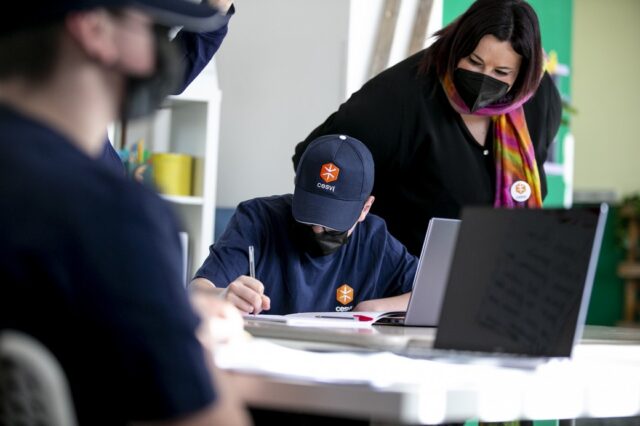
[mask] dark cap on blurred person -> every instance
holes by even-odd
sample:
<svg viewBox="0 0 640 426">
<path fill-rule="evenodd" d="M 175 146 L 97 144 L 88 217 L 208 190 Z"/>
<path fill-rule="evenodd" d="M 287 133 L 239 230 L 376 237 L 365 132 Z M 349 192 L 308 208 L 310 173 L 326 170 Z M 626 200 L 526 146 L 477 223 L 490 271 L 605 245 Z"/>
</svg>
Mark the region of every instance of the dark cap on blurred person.
<svg viewBox="0 0 640 426">
<path fill-rule="evenodd" d="M 221 14 L 206 1 L 198 2 L 187 0 L 21 0 L 5 6 L 0 25 L 0 36 L 34 28 L 61 20 L 69 13 L 89 10 L 99 8 L 115 8 L 130 7 L 138 9 L 147 14 L 157 23 L 170 27 L 181 26 L 188 30 L 196 32 L 203 32 L 214 31 L 225 25 L 228 19 Z"/>
<path fill-rule="evenodd" d="M 367 147 L 357 139 L 344 135 L 326 135 L 316 139 L 309 144 L 301 158 L 296 171 L 295 190 L 292 203 L 292 211 L 294 219 L 299 222 L 327 227 L 341 232 L 349 229 L 356 223 L 373 188 L 374 178 L 374 162 L 371 154 Z"/>
</svg>

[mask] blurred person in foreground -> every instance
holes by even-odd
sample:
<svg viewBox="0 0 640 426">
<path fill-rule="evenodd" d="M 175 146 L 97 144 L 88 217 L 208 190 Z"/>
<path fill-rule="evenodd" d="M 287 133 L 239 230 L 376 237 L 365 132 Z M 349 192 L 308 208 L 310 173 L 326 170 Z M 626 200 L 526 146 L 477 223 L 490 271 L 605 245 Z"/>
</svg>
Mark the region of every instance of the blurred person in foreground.
<svg viewBox="0 0 640 426">
<path fill-rule="evenodd" d="M 192 31 L 216 31 L 228 20 L 207 3 L 198 4 L 182 0 L 38 0 L 13 4 L 13 12 L 6 11 L 0 31 L 0 332 L 11 328 L 31 335 L 48 347 L 60 362 L 68 380 L 79 424 L 120 425 L 142 422 L 168 425 L 247 424 L 247 415 L 228 387 L 223 389 L 208 351 L 210 321 L 224 322 L 241 331 L 238 311 L 220 301 L 196 296 L 192 305 L 184 288 L 181 275 L 181 251 L 175 219 L 167 207 L 151 190 L 119 176 L 95 160 L 104 150 L 104 130 L 113 119 L 142 117 L 151 113 L 184 76 L 168 36 L 169 27 L 180 26 Z M 195 308 L 208 319 L 202 324 Z M 219 338 L 230 330 L 219 330 Z"/>
</svg>

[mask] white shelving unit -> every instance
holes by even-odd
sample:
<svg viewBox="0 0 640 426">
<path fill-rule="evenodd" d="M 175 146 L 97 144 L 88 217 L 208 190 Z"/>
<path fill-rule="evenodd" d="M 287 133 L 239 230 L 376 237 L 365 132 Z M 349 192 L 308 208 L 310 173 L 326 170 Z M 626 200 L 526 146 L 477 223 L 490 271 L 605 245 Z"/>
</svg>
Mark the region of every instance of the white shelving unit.
<svg viewBox="0 0 640 426">
<path fill-rule="evenodd" d="M 146 148 L 153 152 L 172 152 L 186 154 L 198 159 L 202 167 L 194 163 L 193 195 L 181 196 L 160 194 L 173 208 L 179 219 L 182 230 L 188 234 L 188 256 L 187 275 L 189 279 L 207 257 L 209 247 L 213 242 L 215 201 L 216 197 L 219 130 L 221 97 L 214 59 L 181 95 L 169 97 L 153 118 L 127 123 L 126 132 L 126 146 L 129 147 L 138 140 L 144 139 Z M 117 140 L 122 128 L 117 122 L 115 128 L 116 146 L 122 146 L 122 141 Z"/>
<path fill-rule="evenodd" d="M 565 187 L 563 199 L 563 204 L 565 208 L 570 208 L 573 203 L 573 185 L 574 163 L 574 141 L 573 134 L 569 132 L 566 135 L 563 142 L 563 154 L 564 162 L 563 164 L 551 162 L 546 162 L 544 165 L 545 172 L 547 176 L 553 176 L 553 175 L 562 177 Z"/>
<path fill-rule="evenodd" d="M 160 194 L 162 198 L 172 203 L 186 205 L 203 205 L 204 201 L 204 198 L 199 196 L 180 196 L 172 195 Z"/>
</svg>

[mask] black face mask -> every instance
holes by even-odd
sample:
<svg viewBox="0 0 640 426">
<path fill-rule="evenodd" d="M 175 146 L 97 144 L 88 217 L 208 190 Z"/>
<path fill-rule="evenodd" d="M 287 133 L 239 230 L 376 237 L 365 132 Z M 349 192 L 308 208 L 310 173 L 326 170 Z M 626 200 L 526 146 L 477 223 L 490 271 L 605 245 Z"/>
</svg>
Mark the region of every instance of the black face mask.
<svg viewBox="0 0 640 426">
<path fill-rule="evenodd" d="M 295 241 L 303 250 L 312 256 L 325 256 L 335 252 L 348 242 L 349 238 L 348 231 L 341 232 L 339 231 L 325 231 L 321 233 L 315 233 L 309 225 L 294 222 L 292 230 Z"/>
<path fill-rule="evenodd" d="M 466 70 L 458 67 L 454 72 L 453 79 L 456 90 L 472 113 L 500 99 L 508 92 L 509 88 L 508 84 L 483 74 Z"/>
<path fill-rule="evenodd" d="M 158 108 L 168 95 L 175 93 L 184 77 L 184 68 L 179 56 L 178 48 L 168 38 L 168 28 L 156 25 L 154 29 L 156 52 L 156 65 L 154 73 L 147 77 L 140 77 L 128 76 L 126 91 L 121 110 L 121 119 L 126 120 L 138 118 L 150 115 Z"/>
</svg>

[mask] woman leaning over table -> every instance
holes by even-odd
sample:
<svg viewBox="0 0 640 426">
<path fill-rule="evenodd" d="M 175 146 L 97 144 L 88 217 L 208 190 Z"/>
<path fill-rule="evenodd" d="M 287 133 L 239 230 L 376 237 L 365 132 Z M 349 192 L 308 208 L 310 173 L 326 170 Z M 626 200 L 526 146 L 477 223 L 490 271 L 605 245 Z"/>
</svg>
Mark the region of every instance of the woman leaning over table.
<svg viewBox="0 0 640 426">
<path fill-rule="evenodd" d="M 543 70 L 544 59 L 538 20 L 533 8 L 523 0 L 477 0 L 456 20 L 436 33 L 434 42 L 431 46 L 377 75 L 356 92 L 303 141 L 297 145 L 293 159 L 296 166 L 308 143 L 321 135 L 338 133 L 347 134 L 364 142 L 373 154 L 376 171 L 374 193 L 377 201 L 372 211 L 386 220 L 390 232 L 414 254 L 419 255 L 428 222 L 433 217 L 457 217 L 465 205 L 484 205 L 539 208 L 546 194 L 546 178 L 543 168 L 548 149 L 559 128 L 561 116 L 561 99 L 553 81 Z"/>
</svg>

